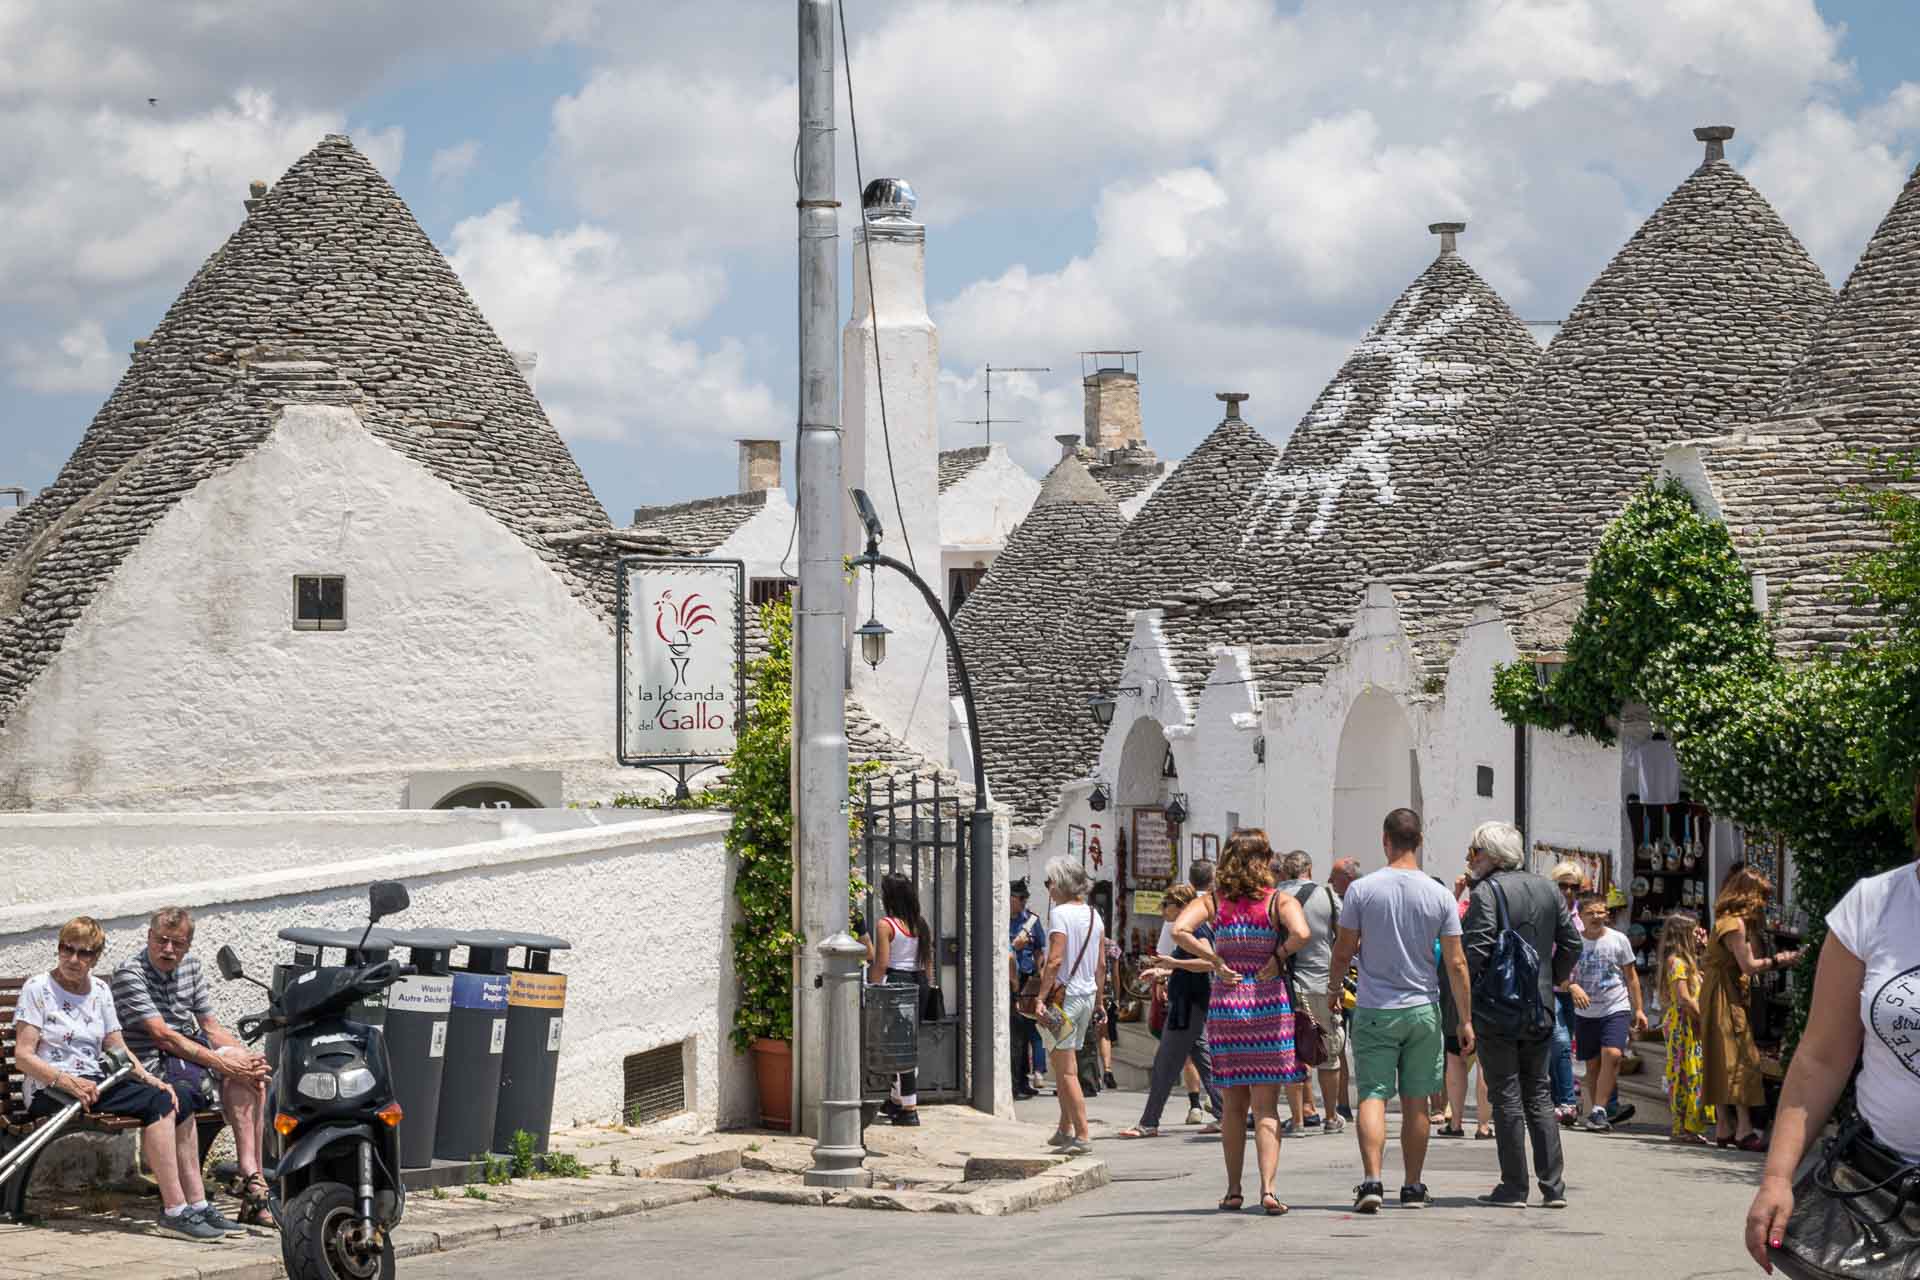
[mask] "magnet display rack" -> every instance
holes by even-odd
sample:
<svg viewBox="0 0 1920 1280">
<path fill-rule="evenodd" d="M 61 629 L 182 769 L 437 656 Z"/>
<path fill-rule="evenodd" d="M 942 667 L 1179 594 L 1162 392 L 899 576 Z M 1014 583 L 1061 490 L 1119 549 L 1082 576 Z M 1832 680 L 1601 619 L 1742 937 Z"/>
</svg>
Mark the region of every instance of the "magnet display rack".
<svg viewBox="0 0 1920 1280">
<path fill-rule="evenodd" d="M 1634 947 L 1639 969 L 1648 970 L 1656 963 L 1660 929 L 1667 915 L 1679 909 L 1693 912 L 1704 922 L 1708 917 L 1712 892 L 1710 884 L 1712 813 L 1682 791 L 1679 803 L 1645 805 L 1633 794 L 1626 799 L 1626 812 L 1633 845 L 1628 888 L 1629 910 L 1625 929 Z"/>
</svg>

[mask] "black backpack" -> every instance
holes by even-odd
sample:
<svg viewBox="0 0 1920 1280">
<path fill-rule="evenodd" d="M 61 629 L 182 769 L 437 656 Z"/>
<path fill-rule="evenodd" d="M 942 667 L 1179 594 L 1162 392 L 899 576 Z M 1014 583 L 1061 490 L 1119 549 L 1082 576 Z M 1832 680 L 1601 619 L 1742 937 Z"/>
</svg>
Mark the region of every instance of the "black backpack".
<svg viewBox="0 0 1920 1280">
<path fill-rule="evenodd" d="M 1487 881 L 1495 893 L 1497 917 L 1497 935 L 1493 952 L 1472 985 L 1473 1017 L 1474 1023 L 1487 1025 L 1505 1037 L 1520 1040 L 1535 1040 L 1552 1036 L 1555 1017 L 1541 997 L 1539 956 L 1535 948 L 1512 928 L 1506 894 L 1495 877 Z"/>
</svg>

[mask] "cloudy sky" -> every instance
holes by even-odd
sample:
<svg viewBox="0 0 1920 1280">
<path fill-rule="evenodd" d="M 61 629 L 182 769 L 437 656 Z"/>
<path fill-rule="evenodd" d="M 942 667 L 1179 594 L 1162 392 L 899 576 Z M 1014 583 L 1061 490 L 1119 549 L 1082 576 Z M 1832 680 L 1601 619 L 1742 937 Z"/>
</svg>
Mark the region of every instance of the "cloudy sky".
<svg viewBox="0 0 1920 1280">
<path fill-rule="evenodd" d="M 1251 390 L 1250 419 L 1282 439 L 1351 345 L 1435 251 L 1427 222 L 1465 218 L 1462 250 L 1528 321 L 1560 318 L 1636 225 L 1699 161 L 1694 124 L 1736 124 L 1728 154 L 1770 197 L 1837 286 L 1920 154 L 1920 57 L 1905 4 L 1881 0 L 1190 0 L 845 0 L 865 168 L 913 180 L 929 227 L 929 291 L 942 338 L 944 442 L 978 443 L 983 365 L 1051 365 L 1052 374 L 996 382 L 995 415 L 1026 420 L 999 433 L 1038 472 L 1080 421 L 1079 350 L 1139 347 L 1149 439 L 1168 458 L 1183 455 L 1218 419 L 1217 388 Z M 194 0 L 0 0 L 0 486 L 49 483 L 143 334 L 239 217 L 247 180 L 274 177 L 328 131 L 346 131 L 396 185 L 510 346 L 539 351 L 538 391 L 610 512 L 731 489 L 734 436 L 788 434 L 794 414 L 794 6 L 784 0 Z M 851 153 L 842 146 L 840 198 L 857 208 Z"/>
</svg>

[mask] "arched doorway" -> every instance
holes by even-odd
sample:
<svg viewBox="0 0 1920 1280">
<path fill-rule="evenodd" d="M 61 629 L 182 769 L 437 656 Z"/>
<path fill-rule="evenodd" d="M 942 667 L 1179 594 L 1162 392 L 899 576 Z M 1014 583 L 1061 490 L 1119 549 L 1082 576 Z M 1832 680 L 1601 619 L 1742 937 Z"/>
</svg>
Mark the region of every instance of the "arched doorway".
<svg viewBox="0 0 1920 1280">
<path fill-rule="evenodd" d="M 1400 807 L 1419 808 L 1417 766 L 1410 723 L 1396 700 L 1386 693 L 1370 690 L 1360 696 L 1350 712 L 1340 738 L 1334 781 L 1332 858 L 1356 858 L 1363 872 L 1382 867 L 1381 826 L 1388 811 Z"/>
<path fill-rule="evenodd" d="M 1132 930 L 1150 923 L 1156 931 L 1159 923 L 1135 921 L 1130 911 L 1132 894 L 1142 886 L 1140 848 L 1142 841 L 1164 841 L 1172 846 L 1172 875 L 1179 875 L 1179 832 L 1168 825 L 1164 814 L 1170 797 L 1180 784 L 1171 774 L 1171 750 L 1160 723 L 1151 716 L 1141 716 L 1134 721 L 1123 744 L 1115 785 L 1112 828 L 1101 835 L 1105 850 L 1104 867 L 1088 867 L 1095 880 L 1092 900 L 1106 920 L 1111 936 L 1128 945 Z M 1127 851 L 1124 866 L 1119 856 L 1123 848 Z M 1150 885 L 1159 886 L 1163 879 L 1155 877 Z"/>
</svg>

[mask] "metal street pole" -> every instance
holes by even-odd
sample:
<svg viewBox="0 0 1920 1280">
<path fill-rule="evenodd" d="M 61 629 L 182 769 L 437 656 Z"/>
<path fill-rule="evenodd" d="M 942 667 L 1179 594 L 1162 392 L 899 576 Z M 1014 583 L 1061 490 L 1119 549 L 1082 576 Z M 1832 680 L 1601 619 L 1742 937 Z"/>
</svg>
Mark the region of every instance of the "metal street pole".
<svg viewBox="0 0 1920 1280">
<path fill-rule="evenodd" d="M 861 1133 L 859 1052 L 860 944 L 849 935 L 848 752 L 845 725 L 847 636 L 843 577 L 842 436 L 839 418 L 837 208 L 834 192 L 834 0 L 798 0 L 799 181 L 798 222 L 799 367 L 798 530 L 800 569 L 795 619 L 796 866 L 803 947 L 796 987 L 803 1097 L 815 1088 L 804 1073 L 816 1070 L 820 1112 L 813 1165 L 804 1176 L 809 1186 L 870 1186 Z"/>
</svg>

